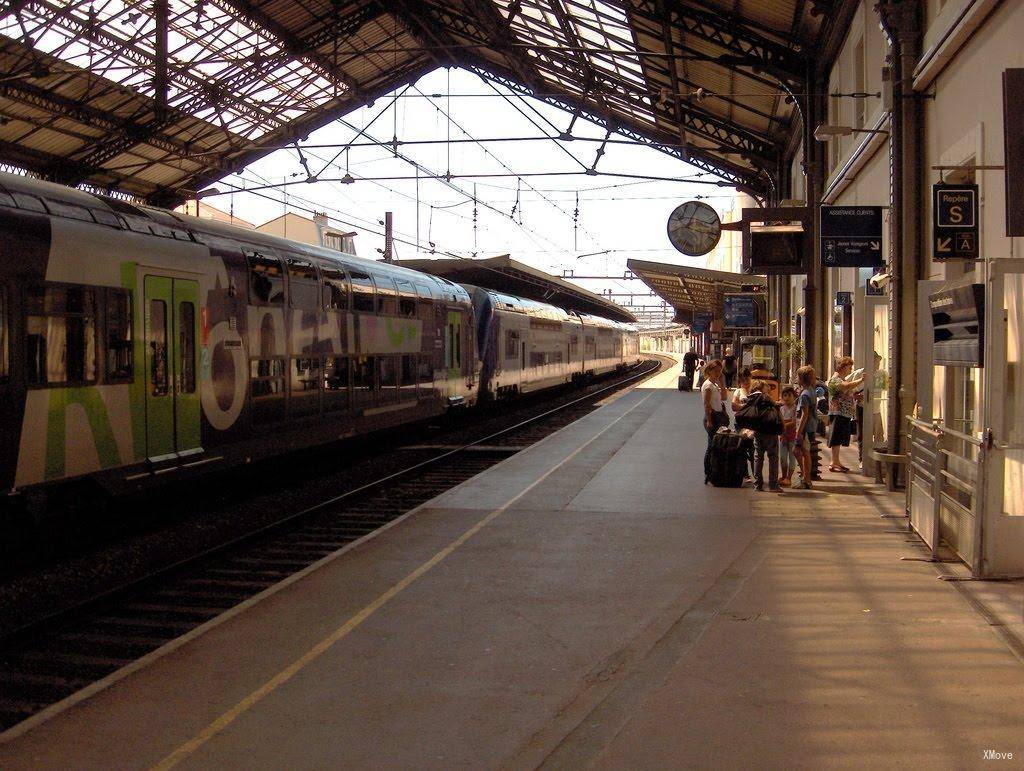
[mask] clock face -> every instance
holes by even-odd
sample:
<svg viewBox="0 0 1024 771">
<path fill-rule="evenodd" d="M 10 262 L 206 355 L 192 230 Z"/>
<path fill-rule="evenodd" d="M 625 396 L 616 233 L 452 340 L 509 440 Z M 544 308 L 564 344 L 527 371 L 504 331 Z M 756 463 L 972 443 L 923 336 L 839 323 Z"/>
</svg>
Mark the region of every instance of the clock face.
<svg viewBox="0 0 1024 771">
<path fill-rule="evenodd" d="M 669 217 L 667 228 L 669 240 L 678 251 L 689 256 L 701 256 L 711 251 L 718 243 L 721 233 L 721 222 L 719 216 L 711 206 L 700 201 L 689 201 L 678 206 Z"/>
</svg>

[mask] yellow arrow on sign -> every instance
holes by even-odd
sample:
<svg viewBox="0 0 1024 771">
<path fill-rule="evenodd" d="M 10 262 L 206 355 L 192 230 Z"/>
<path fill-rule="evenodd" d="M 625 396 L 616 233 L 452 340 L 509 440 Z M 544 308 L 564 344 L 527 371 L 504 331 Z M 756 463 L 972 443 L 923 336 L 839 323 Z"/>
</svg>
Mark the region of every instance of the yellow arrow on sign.
<svg viewBox="0 0 1024 771">
<path fill-rule="evenodd" d="M 952 252 L 952 237 L 948 237 L 944 239 L 940 237 L 937 242 L 936 252 Z"/>
</svg>

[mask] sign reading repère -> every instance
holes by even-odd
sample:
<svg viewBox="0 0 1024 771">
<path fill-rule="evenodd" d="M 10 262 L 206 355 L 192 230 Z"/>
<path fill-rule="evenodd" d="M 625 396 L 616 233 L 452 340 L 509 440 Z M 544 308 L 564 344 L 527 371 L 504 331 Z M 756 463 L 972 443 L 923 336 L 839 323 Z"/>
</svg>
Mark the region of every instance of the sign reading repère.
<svg viewBox="0 0 1024 771">
<path fill-rule="evenodd" d="M 978 195 L 977 184 L 948 184 L 940 183 L 933 186 L 933 255 L 936 260 L 959 259 L 979 259 Z"/>
</svg>

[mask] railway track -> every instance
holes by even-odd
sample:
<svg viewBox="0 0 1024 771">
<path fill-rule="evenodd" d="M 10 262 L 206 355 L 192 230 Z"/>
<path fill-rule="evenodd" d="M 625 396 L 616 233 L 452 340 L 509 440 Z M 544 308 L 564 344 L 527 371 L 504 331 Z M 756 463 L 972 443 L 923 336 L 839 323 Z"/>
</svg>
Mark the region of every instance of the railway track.
<svg viewBox="0 0 1024 771">
<path fill-rule="evenodd" d="M 401 449 L 411 460 L 404 468 L 320 501 L 236 538 L 170 564 L 48 616 L 30 620 L 0 639 L 0 730 L 4 730 L 146 655 L 357 539 L 366 536 L 419 505 L 470 478 L 591 411 L 597 401 L 658 372 L 666 362 L 649 361 L 625 377 L 507 427 L 456 445 L 415 445 Z"/>
</svg>

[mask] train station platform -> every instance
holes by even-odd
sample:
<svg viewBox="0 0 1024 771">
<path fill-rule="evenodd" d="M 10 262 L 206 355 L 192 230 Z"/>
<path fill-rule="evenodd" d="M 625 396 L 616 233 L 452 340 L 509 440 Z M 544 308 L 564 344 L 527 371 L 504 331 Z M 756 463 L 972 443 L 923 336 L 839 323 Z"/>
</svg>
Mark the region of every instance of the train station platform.
<svg viewBox="0 0 1024 771">
<path fill-rule="evenodd" d="M 416 510 L 375 535 L 313 566 L 89 692 L 6 734 L 0 744 L 0 768 L 98 768 L 569 767 L 644 768 L 856 765 L 961 767 L 980 763 L 986 750 L 1024 759 L 1024 663 L 1013 648 L 1022 630 L 994 623 L 985 603 L 961 584 L 936 578 L 954 568 L 926 563 L 901 522 L 902 500 L 856 475 L 836 475 L 810 491 L 771 493 L 704 487 L 701 461 L 705 443 L 698 394 L 675 391 L 675 372 L 670 370 Z"/>
</svg>

